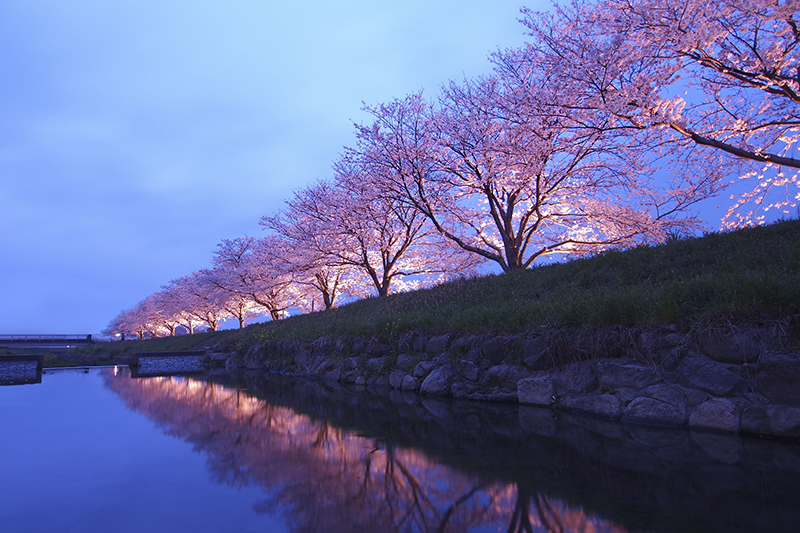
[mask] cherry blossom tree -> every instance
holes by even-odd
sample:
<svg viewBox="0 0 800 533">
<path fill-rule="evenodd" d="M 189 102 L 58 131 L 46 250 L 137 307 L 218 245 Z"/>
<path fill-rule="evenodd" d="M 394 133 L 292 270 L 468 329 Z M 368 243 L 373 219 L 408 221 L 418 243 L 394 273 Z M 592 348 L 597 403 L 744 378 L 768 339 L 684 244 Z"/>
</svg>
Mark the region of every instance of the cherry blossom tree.
<svg viewBox="0 0 800 533">
<path fill-rule="evenodd" d="M 286 310 L 297 305 L 299 298 L 298 290 L 291 284 L 291 278 L 282 267 L 281 252 L 285 245 L 273 236 L 260 239 L 247 237 L 232 239 L 225 239 L 219 244 L 214 254 L 213 263 L 218 276 L 212 277 L 213 281 L 222 289 L 241 298 L 245 298 L 265 310 L 274 321 L 284 317 Z"/>
<path fill-rule="evenodd" d="M 218 292 L 218 297 L 221 298 L 221 304 L 226 313 L 231 317 L 237 320 L 239 329 L 244 328 L 248 321 L 259 316 L 255 302 L 246 294 L 241 292 L 229 290 L 226 285 L 227 274 L 221 268 L 214 268 L 212 269 L 204 269 L 199 271 L 205 278 L 208 283 Z"/>
<path fill-rule="evenodd" d="M 443 278 L 468 272 L 474 263 L 457 251 L 438 241 L 436 232 L 427 222 L 424 216 L 411 206 L 382 190 L 366 171 L 357 157 L 345 156 L 335 164 L 336 178 L 331 181 L 320 181 L 316 185 L 296 192 L 293 199 L 289 201 L 283 215 L 262 218 L 262 224 L 316 256 L 319 265 L 359 272 L 362 278 L 373 287 L 379 297 L 385 297 L 394 290 L 407 290 L 435 282 Z M 358 292 L 354 282 L 349 288 L 349 292 Z"/>
<path fill-rule="evenodd" d="M 171 281 L 163 290 L 168 293 L 172 293 L 178 301 L 185 322 L 190 323 L 191 319 L 195 319 L 200 322 L 205 322 L 211 331 L 216 331 L 220 322 L 229 316 L 226 307 L 226 295 L 220 287 L 213 283 L 214 280 L 201 271 L 198 271 Z M 189 332 L 194 332 L 192 327 Z"/>
<path fill-rule="evenodd" d="M 536 259 L 552 254 L 585 254 L 611 246 L 628 245 L 647 239 L 661 239 L 670 228 L 691 226 L 695 221 L 673 216 L 694 201 L 676 190 L 657 191 L 637 165 L 635 153 L 616 141 L 613 127 L 574 114 L 566 116 L 550 113 L 556 96 L 537 73 L 514 81 L 526 85 L 520 87 L 494 77 L 447 86 L 437 109 L 425 101 L 420 93 L 369 110 L 376 119 L 374 125 L 359 128 L 359 153 L 374 176 L 378 176 L 382 187 L 403 199 L 428 218 L 442 235 L 463 249 L 498 264 L 504 270 L 528 268 Z"/>
<path fill-rule="evenodd" d="M 754 183 L 750 191 L 739 197 L 723 219 L 723 226 L 734 227 L 764 220 L 763 212 L 773 207 L 785 210 L 798 206 L 800 157 L 795 156 L 800 136 L 800 103 L 798 3 L 792 0 L 724 0 L 718 3 L 695 0 L 580 0 L 545 13 L 526 11 L 524 21 L 533 39 L 524 50 L 509 53 L 527 55 L 550 76 L 580 84 L 582 98 L 573 104 L 579 109 L 593 109 L 612 116 L 646 136 L 653 130 L 659 134 L 650 141 L 668 152 L 676 153 L 685 167 L 705 171 L 717 169 L 721 166 Z M 503 65 L 508 53 L 495 57 Z"/>
</svg>

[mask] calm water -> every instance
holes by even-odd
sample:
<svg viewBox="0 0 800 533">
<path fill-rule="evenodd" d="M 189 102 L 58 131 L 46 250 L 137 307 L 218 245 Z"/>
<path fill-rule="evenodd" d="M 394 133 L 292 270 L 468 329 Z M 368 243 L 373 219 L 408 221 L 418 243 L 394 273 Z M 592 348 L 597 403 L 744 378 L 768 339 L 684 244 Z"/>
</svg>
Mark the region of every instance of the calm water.
<svg viewBox="0 0 800 533">
<path fill-rule="evenodd" d="M 0 530 L 5 531 L 453 531 L 562 531 L 566 532 L 679 531 L 798 531 L 800 520 L 800 447 L 792 443 L 740 438 L 720 434 L 628 426 L 588 418 L 553 415 L 552 411 L 527 407 L 436 401 L 394 391 L 363 391 L 315 382 L 249 375 L 236 378 L 224 374 L 202 377 L 131 377 L 126 369 L 46 371 L 41 384 L 0 387 Z"/>
</svg>

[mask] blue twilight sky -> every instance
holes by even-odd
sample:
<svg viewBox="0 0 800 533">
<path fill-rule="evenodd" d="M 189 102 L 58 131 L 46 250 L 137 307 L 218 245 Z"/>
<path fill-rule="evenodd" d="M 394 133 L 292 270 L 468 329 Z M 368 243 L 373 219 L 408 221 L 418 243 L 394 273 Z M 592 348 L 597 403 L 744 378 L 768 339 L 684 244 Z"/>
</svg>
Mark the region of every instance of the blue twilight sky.
<svg viewBox="0 0 800 533">
<path fill-rule="evenodd" d="M 99 333 L 118 312 L 131 307 L 172 279 L 209 265 L 212 251 L 220 239 L 263 234 L 258 224 L 260 216 L 277 212 L 291 191 L 330 175 L 330 165 L 345 145 L 353 144 L 352 123 L 368 119 L 360 110 L 362 103 L 378 104 L 423 88 L 432 97 L 446 81 L 490 72 L 487 56 L 494 49 L 521 46 L 525 30 L 517 21 L 520 6 L 547 10 L 548 0 L 413 0 L 384 4 L 368 1 L 313 2 L 166 0 L 3 0 L 0 4 L 0 306 L 0 333 Z M 720 213 L 711 211 L 709 226 L 716 227 Z"/>
<path fill-rule="evenodd" d="M 488 53 L 495 49 L 522 45 L 525 32 L 516 19 L 523 0 L 413 0 L 389 3 L 364 1 L 314 2 L 166 0 L 4 0 L 0 4 L 0 296 L 0 333 L 98 333 L 113 317 L 171 280 L 209 265 L 212 250 L 220 239 L 262 234 L 257 222 L 262 215 L 277 212 L 293 190 L 330 174 L 330 165 L 344 145 L 353 144 L 352 122 L 365 120 L 360 105 L 384 102 L 422 88 L 432 95 L 448 80 L 489 72 Z M 544 0 L 524 0 L 530 8 L 548 8 Z"/>
</svg>

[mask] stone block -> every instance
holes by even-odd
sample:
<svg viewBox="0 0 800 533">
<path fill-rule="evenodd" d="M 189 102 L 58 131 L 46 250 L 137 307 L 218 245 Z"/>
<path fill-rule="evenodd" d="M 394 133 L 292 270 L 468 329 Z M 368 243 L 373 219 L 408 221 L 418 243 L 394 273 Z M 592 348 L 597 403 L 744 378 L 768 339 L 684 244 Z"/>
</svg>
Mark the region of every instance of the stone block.
<svg viewBox="0 0 800 533">
<path fill-rule="evenodd" d="M 410 355 L 406 354 L 400 354 L 397 359 L 396 367 L 400 370 L 407 372 L 411 372 L 416 364 L 416 358 Z"/>
<path fill-rule="evenodd" d="M 415 391 L 417 388 L 417 380 L 413 377 L 409 375 L 406 375 L 403 380 L 401 386 L 402 391 Z"/>
<path fill-rule="evenodd" d="M 781 405 L 777 406 L 758 406 L 746 408 L 742 413 L 741 420 L 742 432 L 764 435 L 796 438 L 800 438 L 800 407 L 795 407 Z"/>
<path fill-rule="evenodd" d="M 686 408 L 682 393 L 677 389 L 664 385 L 655 385 L 645 389 L 644 394 L 632 400 L 624 411 L 623 420 L 631 422 L 665 425 L 683 425 L 686 421 Z"/>
<path fill-rule="evenodd" d="M 762 355 L 758 365 L 757 386 L 760 393 L 773 403 L 800 406 L 800 354 L 789 355 L 785 354 L 770 354 Z"/>
<path fill-rule="evenodd" d="M 486 370 L 480 381 L 483 386 L 498 386 L 507 391 L 517 391 L 518 381 L 530 376 L 530 371 L 523 367 L 512 365 L 496 365 Z"/>
<path fill-rule="evenodd" d="M 571 364 L 555 375 L 553 380 L 558 392 L 574 393 L 584 393 L 589 392 L 595 389 L 597 385 L 597 379 L 593 361 L 586 361 Z"/>
<path fill-rule="evenodd" d="M 450 339 L 450 335 L 442 335 L 440 336 L 433 337 L 426 342 L 425 351 L 431 358 L 436 357 L 447 351 L 448 346 Z"/>
<path fill-rule="evenodd" d="M 707 357 L 718 362 L 728 364 L 741 364 L 755 362 L 761 352 L 761 346 L 757 339 L 756 331 L 748 330 L 738 331 L 713 331 L 703 334 L 698 341 L 700 351 Z"/>
<path fill-rule="evenodd" d="M 550 367 L 549 354 L 549 347 L 543 335 L 527 339 L 523 346 L 523 364 L 532 371 L 546 370 Z"/>
<path fill-rule="evenodd" d="M 740 409 L 734 402 L 728 399 L 720 398 L 716 398 L 707 401 L 699 405 L 689 417 L 689 426 L 703 428 L 721 430 L 719 431 L 737 432 L 740 430 Z"/>
<path fill-rule="evenodd" d="M 389 383 L 393 388 L 398 389 L 402 388 L 403 381 L 408 374 L 404 372 L 400 371 L 394 371 L 389 376 Z"/>
<path fill-rule="evenodd" d="M 456 373 L 463 378 L 469 381 L 477 381 L 479 376 L 479 370 L 478 366 L 474 363 L 470 361 L 464 360 L 458 360 L 453 364 L 453 368 Z"/>
<path fill-rule="evenodd" d="M 626 362 L 614 360 L 602 360 L 597 362 L 596 371 L 597 372 L 598 384 L 602 389 L 616 389 L 625 387 L 642 389 L 651 385 L 658 383 L 659 378 L 654 368 Z"/>
<path fill-rule="evenodd" d="M 412 374 L 415 378 L 424 379 L 437 365 L 431 361 L 422 361 L 416 365 Z"/>
<path fill-rule="evenodd" d="M 622 404 L 620 400 L 616 395 L 610 394 L 586 394 L 584 395 L 571 395 L 560 398 L 556 404 L 560 407 L 564 407 L 573 410 L 605 417 L 610 418 L 620 418 L 622 411 Z"/>
<path fill-rule="evenodd" d="M 699 389 L 717 396 L 727 396 L 733 393 L 744 389 L 745 384 L 743 379 L 738 375 L 730 370 L 726 365 L 716 362 L 697 354 L 692 354 L 684 359 L 679 365 L 677 369 L 679 381 L 682 385 Z"/>
<path fill-rule="evenodd" d="M 440 367 L 432 371 L 424 380 L 420 386 L 420 393 L 433 396 L 445 396 L 449 395 L 451 386 L 454 380 L 454 374 L 450 367 Z"/>
<path fill-rule="evenodd" d="M 451 395 L 455 398 L 466 398 L 479 390 L 479 386 L 476 382 L 455 380 L 451 387 Z"/>
<path fill-rule="evenodd" d="M 509 354 L 510 349 L 515 339 L 513 337 L 505 336 L 498 336 L 488 340 L 482 345 L 481 349 L 483 357 L 489 361 L 494 365 L 497 365 L 503 362 Z"/>
<path fill-rule="evenodd" d="M 381 343 L 371 343 L 367 345 L 366 352 L 370 357 L 383 357 L 388 355 L 391 351 L 391 346 Z"/>
<path fill-rule="evenodd" d="M 517 385 L 517 395 L 519 403 L 537 405 L 552 405 L 554 402 L 555 389 L 553 381 L 550 376 L 545 375 L 541 376 L 531 377 L 520 380 Z"/>
</svg>

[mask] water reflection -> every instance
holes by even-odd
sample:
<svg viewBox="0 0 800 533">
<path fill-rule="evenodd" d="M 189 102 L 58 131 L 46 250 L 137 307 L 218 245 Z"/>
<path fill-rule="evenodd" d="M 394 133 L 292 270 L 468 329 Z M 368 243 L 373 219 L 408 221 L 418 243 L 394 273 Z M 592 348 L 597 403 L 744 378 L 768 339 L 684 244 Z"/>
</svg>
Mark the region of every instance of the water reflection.
<svg viewBox="0 0 800 533">
<path fill-rule="evenodd" d="M 255 504 L 256 511 L 284 514 L 294 531 L 543 531 L 576 532 L 648 530 L 742 531 L 764 529 L 789 531 L 800 518 L 794 504 L 799 493 L 800 453 L 795 445 L 744 440 L 724 435 L 630 427 L 589 419 L 554 419 L 550 411 L 524 407 L 475 405 L 467 402 L 442 402 L 399 393 L 361 393 L 326 384 L 251 375 L 238 382 L 222 376 L 214 383 L 197 379 L 164 377 L 137 379 L 106 372 L 105 383 L 132 408 L 156 422 L 168 433 L 188 442 L 206 455 L 215 481 L 232 486 L 262 486 L 266 496 Z"/>
</svg>

